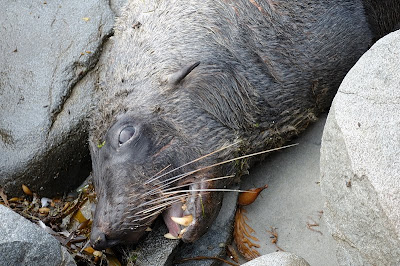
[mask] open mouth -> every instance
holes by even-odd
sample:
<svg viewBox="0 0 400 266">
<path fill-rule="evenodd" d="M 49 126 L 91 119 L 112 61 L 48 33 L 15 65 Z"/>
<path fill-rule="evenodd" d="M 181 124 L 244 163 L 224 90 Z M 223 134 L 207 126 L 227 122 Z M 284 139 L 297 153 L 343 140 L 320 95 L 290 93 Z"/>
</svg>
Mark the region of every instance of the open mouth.
<svg viewBox="0 0 400 266">
<path fill-rule="evenodd" d="M 171 191 L 171 193 L 183 193 L 179 200 L 179 201 L 172 203 L 163 213 L 163 219 L 169 231 L 165 236 L 166 238 L 173 239 L 181 239 L 185 242 L 193 242 L 206 232 L 208 228 L 214 220 L 218 213 L 222 202 L 222 193 L 218 191 L 220 190 L 215 188 L 216 183 L 212 181 L 215 181 L 219 179 L 203 179 L 185 186 L 181 186 L 178 190 Z"/>
<path fill-rule="evenodd" d="M 189 214 L 190 215 L 183 215 L 184 213 L 185 205 L 181 203 L 173 203 L 170 208 L 163 212 L 163 219 L 169 231 L 170 232 L 164 235 L 166 238 L 173 239 L 180 239 L 187 230 L 188 226 L 193 222 L 193 215 Z"/>
<path fill-rule="evenodd" d="M 189 229 L 189 232 L 196 227 L 196 221 L 198 220 L 196 216 L 197 213 L 196 210 L 199 204 L 196 199 L 198 197 L 202 197 L 201 192 L 197 191 L 198 184 L 193 184 L 188 185 L 183 184 L 177 186 L 172 189 L 168 189 L 163 192 L 164 196 L 176 199 L 167 209 L 163 211 L 162 216 L 165 223 L 169 231 L 165 236 L 166 238 L 173 239 L 187 239 L 183 237 Z"/>
</svg>

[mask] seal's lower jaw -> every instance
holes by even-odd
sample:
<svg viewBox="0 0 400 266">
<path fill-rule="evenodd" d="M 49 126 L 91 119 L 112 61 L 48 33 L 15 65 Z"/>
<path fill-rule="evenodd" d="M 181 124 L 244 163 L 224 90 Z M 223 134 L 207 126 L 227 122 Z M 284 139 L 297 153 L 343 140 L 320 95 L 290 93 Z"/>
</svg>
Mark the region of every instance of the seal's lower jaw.
<svg viewBox="0 0 400 266">
<path fill-rule="evenodd" d="M 181 239 L 185 242 L 190 243 L 195 241 L 201 237 L 209 228 L 218 214 L 222 203 L 223 194 L 220 192 L 211 192 L 206 190 L 214 188 L 210 182 L 206 181 L 189 185 L 190 193 L 185 203 L 175 203 L 163 213 L 163 218 L 166 225 L 170 232 L 165 236 L 169 238 Z"/>
</svg>

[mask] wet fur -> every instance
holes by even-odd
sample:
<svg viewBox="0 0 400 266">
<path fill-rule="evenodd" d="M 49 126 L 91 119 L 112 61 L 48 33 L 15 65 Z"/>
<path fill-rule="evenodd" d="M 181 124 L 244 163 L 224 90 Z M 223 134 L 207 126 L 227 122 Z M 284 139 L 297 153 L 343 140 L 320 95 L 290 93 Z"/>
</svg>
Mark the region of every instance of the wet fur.
<svg viewBox="0 0 400 266">
<path fill-rule="evenodd" d="M 99 63 L 98 92 L 97 106 L 92 115 L 90 141 L 96 190 L 99 198 L 98 211 L 95 221 L 95 227 L 100 228 L 109 236 L 127 241 L 127 232 L 120 234 L 123 228 L 132 228 L 130 211 L 138 204 L 135 200 L 152 187 L 143 184 L 153 175 L 169 164 L 176 167 L 231 143 L 240 141 L 240 145 L 226 150 L 199 163 L 180 169 L 176 174 L 239 155 L 279 146 L 303 130 L 320 112 L 328 107 L 342 79 L 350 68 L 372 43 L 374 29 L 368 25 L 361 1 L 229 1 L 166 1 L 130 1 L 116 24 L 115 36 L 111 38 Z M 108 129 L 125 118 L 141 125 L 144 132 L 136 146 L 127 160 L 120 159 L 112 146 L 114 136 Z M 234 164 L 207 171 L 193 180 L 243 171 L 248 166 Z M 209 204 L 219 205 L 211 208 L 207 218 L 201 221 L 207 227 L 216 216 L 222 197 L 220 193 L 212 193 Z M 178 84 L 170 83 L 168 79 L 181 69 L 198 61 L 202 62 Z M 205 232 L 203 228 L 188 241 L 194 240 Z M 213 187 L 221 187 L 229 182 L 214 183 Z M 96 146 L 104 141 L 106 145 L 101 149 Z"/>
</svg>

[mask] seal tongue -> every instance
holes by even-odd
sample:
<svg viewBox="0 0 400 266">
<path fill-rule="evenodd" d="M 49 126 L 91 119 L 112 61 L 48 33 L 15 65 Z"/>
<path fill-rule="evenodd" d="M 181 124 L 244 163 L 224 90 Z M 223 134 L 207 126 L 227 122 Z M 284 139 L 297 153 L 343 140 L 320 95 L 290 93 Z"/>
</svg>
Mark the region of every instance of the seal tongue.
<svg viewBox="0 0 400 266">
<path fill-rule="evenodd" d="M 170 218 L 173 217 L 182 217 L 183 214 L 182 203 L 178 202 L 171 205 L 171 207 L 167 209 L 167 210 L 163 212 L 163 219 L 168 229 L 170 234 L 174 237 L 178 237 L 178 236 L 181 231 L 181 229 L 179 225 Z"/>
</svg>

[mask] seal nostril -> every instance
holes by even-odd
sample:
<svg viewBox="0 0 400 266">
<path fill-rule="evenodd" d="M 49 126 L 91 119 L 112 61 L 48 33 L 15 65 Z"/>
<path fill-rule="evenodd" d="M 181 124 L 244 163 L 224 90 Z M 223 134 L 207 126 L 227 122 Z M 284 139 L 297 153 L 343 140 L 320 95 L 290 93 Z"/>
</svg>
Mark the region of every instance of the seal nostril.
<svg viewBox="0 0 400 266">
<path fill-rule="evenodd" d="M 115 241 L 110 240 L 106 234 L 97 228 L 95 227 L 92 228 L 92 229 L 90 242 L 92 247 L 96 250 L 103 250 L 116 244 Z"/>
<path fill-rule="evenodd" d="M 91 244 L 94 249 L 98 250 L 102 250 L 106 248 L 107 248 L 107 240 L 106 235 L 102 232 L 98 230 L 92 230 L 91 239 Z"/>
<path fill-rule="evenodd" d="M 107 248 L 109 248 L 116 245 L 120 243 L 120 240 L 116 239 L 111 239 L 103 232 L 97 228 L 93 226 L 92 230 L 90 242 L 92 247 L 96 250 L 103 250 Z"/>
</svg>

